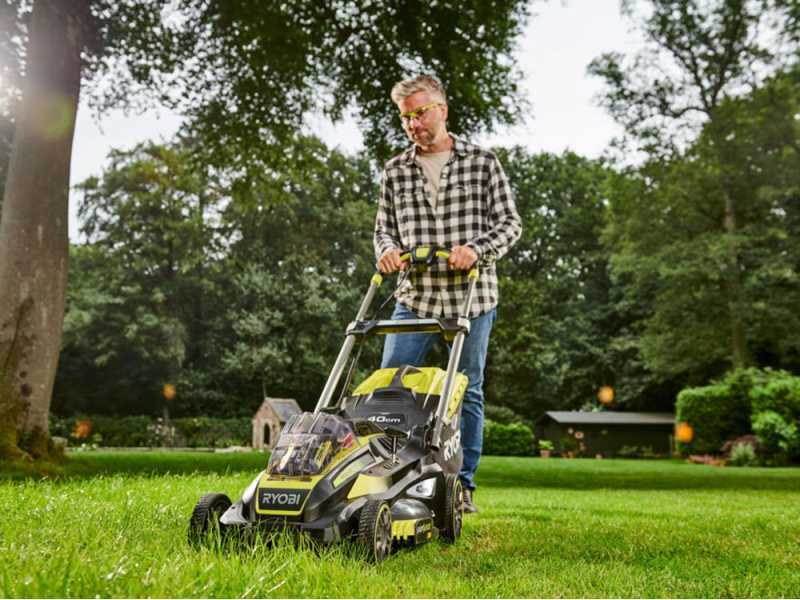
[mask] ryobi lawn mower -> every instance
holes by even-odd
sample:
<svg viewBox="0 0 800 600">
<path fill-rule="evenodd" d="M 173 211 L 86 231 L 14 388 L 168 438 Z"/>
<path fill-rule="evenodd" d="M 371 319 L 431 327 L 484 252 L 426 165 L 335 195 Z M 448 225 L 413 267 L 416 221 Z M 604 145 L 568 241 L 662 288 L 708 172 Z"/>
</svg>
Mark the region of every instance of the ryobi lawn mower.
<svg viewBox="0 0 800 600">
<path fill-rule="evenodd" d="M 460 435 L 460 409 L 468 378 L 457 371 L 465 336 L 469 334 L 470 322 L 468 317 L 478 275 L 477 267 L 467 272 L 468 292 L 457 319 L 378 320 L 365 318 L 383 278 L 379 272 L 374 275 L 354 321 L 347 327 L 345 340 L 314 411 L 297 414 L 288 421 L 277 440 L 266 469 L 257 475 L 235 504 L 223 493 L 204 494 L 195 507 L 189 523 L 189 541 L 201 542 L 213 529 L 221 534 L 295 532 L 325 544 L 351 540 L 365 546 L 372 561 L 384 560 L 395 547 L 418 545 L 440 537 L 453 543 L 461 533 L 463 513 L 463 490 L 458 475 L 462 462 Z M 447 369 L 411 365 L 377 370 L 350 391 L 350 383 L 359 354 L 352 351 L 374 336 L 423 332 L 440 333 L 452 344 Z M 450 256 L 447 250 L 419 247 L 400 256 L 410 267 L 397 281 Z"/>
</svg>

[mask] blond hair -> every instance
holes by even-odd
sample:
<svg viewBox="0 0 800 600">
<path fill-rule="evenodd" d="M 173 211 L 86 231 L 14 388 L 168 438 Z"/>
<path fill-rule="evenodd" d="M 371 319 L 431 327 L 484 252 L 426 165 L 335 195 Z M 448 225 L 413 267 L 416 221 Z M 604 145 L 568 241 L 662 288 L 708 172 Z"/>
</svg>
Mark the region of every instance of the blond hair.
<svg viewBox="0 0 800 600">
<path fill-rule="evenodd" d="M 413 78 L 400 81 L 395 84 L 391 91 L 391 98 L 393 102 L 397 104 L 402 100 L 418 92 L 425 92 L 438 97 L 440 101 L 446 104 L 446 93 L 444 88 L 438 79 L 430 75 L 424 74 L 420 74 Z"/>
</svg>

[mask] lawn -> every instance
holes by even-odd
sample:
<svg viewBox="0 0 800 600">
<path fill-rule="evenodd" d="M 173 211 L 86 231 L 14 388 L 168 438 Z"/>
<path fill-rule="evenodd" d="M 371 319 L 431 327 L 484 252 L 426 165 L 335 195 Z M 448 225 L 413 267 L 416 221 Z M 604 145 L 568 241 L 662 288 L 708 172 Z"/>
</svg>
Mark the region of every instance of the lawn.
<svg viewBox="0 0 800 600">
<path fill-rule="evenodd" d="M 36 481 L 16 473 L 0 475 L 0 503 L 9 510 L 0 522 L 0 597 L 64 596 L 239 597 L 498 597 L 521 596 L 548 597 L 800 597 L 800 469 L 713 468 L 672 461 L 609 461 L 486 457 L 481 465 L 476 500 L 482 513 L 466 517 L 462 540 L 453 546 L 438 542 L 397 554 L 377 567 L 361 562 L 353 552 L 341 547 L 318 552 L 284 544 L 270 550 L 260 544 L 242 551 L 194 550 L 185 542 L 187 519 L 197 498 L 207 490 L 239 495 L 265 461 L 264 455 L 164 453 L 115 454 L 98 452 L 76 455 L 58 476 Z"/>
</svg>

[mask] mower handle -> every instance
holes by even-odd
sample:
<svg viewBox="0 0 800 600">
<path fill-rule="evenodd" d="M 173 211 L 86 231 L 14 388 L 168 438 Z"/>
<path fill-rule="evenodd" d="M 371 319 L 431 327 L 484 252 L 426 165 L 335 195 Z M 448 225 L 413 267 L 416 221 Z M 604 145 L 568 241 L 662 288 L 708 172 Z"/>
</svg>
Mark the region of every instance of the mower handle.
<svg viewBox="0 0 800 600">
<path fill-rule="evenodd" d="M 450 255 L 450 251 L 442 247 L 430 246 L 420 246 L 407 250 L 401 250 L 400 261 L 407 262 L 411 265 L 431 265 L 437 258 L 448 259 Z M 477 263 L 471 267 L 463 270 L 468 272 L 470 280 L 478 277 L 478 270 Z"/>
<path fill-rule="evenodd" d="M 420 246 L 409 250 L 401 251 L 400 260 L 404 262 L 409 262 L 412 264 L 432 264 L 436 258 L 448 259 L 450 255 L 449 251 L 443 248 L 424 246 Z"/>
</svg>

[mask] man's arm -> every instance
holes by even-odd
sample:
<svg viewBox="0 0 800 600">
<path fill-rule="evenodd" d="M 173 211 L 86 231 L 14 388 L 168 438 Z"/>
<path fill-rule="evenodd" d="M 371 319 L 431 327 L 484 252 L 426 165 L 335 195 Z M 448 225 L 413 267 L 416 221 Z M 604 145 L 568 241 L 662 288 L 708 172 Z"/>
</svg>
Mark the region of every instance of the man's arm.
<svg viewBox="0 0 800 600">
<path fill-rule="evenodd" d="M 394 208 L 393 195 L 386 170 L 385 169 L 382 176 L 378 209 L 376 217 L 373 242 L 376 261 L 381 271 L 385 273 L 394 271 L 402 267 L 399 258 L 400 254 L 399 250 L 401 246 Z"/>
<path fill-rule="evenodd" d="M 489 230 L 466 244 L 475 251 L 482 262 L 492 262 L 506 254 L 521 235 L 522 229 L 521 221 L 514 202 L 511 187 L 498 159 L 494 157 L 490 167 L 488 187 L 491 226 Z"/>
</svg>

